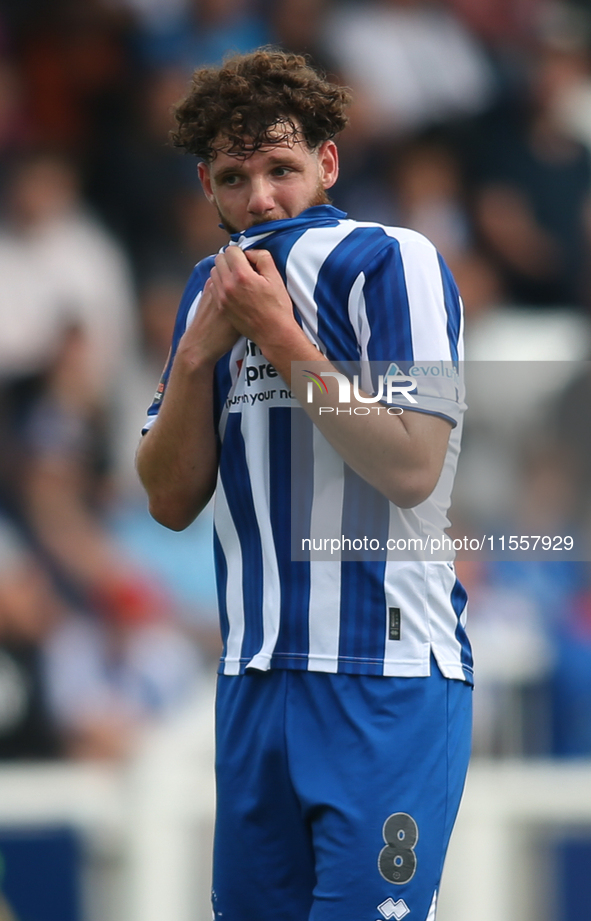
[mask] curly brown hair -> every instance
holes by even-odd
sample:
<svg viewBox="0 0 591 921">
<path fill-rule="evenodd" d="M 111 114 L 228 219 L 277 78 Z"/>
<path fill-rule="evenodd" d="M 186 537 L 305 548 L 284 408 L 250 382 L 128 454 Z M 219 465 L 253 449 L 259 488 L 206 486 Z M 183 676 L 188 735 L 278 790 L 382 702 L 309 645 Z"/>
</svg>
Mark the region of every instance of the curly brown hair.
<svg viewBox="0 0 591 921">
<path fill-rule="evenodd" d="M 352 99 L 347 89 L 332 82 L 308 64 L 303 56 L 270 48 L 261 48 L 249 54 L 231 56 L 219 67 L 203 67 L 194 72 L 190 93 L 174 109 L 179 128 L 170 134 L 173 145 L 210 162 L 216 154 L 215 140 L 222 135 L 224 149 L 231 153 L 249 155 L 263 146 L 284 142 L 301 134 L 311 150 L 338 134 L 349 122 L 345 110 Z"/>
</svg>

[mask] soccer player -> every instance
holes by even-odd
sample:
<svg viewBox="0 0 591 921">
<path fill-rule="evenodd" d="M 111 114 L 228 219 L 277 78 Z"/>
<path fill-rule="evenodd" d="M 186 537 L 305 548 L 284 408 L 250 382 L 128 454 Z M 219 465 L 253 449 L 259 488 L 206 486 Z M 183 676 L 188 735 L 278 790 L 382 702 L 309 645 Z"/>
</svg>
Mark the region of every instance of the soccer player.
<svg viewBox="0 0 591 921">
<path fill-rule="evenodd" d="M 457 363 L 461 358 L 461 303 L 448 269 L 425 237 L 411 231 L 352 221 L 328 202 L 327 193 L 339 174 L 335 136 L 345 127 L 348 92 L 317 73 L 300 56 L 264 49 L 195 72 L 191 91 L 177 109 L 176 145 L 197 156 L 202 187 L 231 237 L 229 247 L 197 264 L 181 301 L 170 355 L 146 425 L 136 460 L 154 518 L 171 529 L 184 529 L 215 493 L 215 550 L 223 649 L 218 678 L 216 721 L 217 812 L 214 850 L 213 917 L 227 921 L 402 921 L 434 921 L 444 855 L 460 801 L 469 756 L 472 664 L 464 628 L 466 597 L 449 561 L 393 560 L 386 557 L 293 560 L 290 546 L 291 490 L 299 471 L 290 454 L 290 440 L 313 473 L 295 488 L 294 516 L 312 525 L 329 509 L 339 531 L 385 542 L 389 534 L 419 534 L 425 520 L 445 522 L 458 449 L 461 407 L 452 397 L 431 396 L 390 413 L 383 402 L 366 407 L 376 381 L 358 388 L 349 407 L 340 405 L 339 362 L 399 363 L 427 374 L 431 361 Z M 322 411 L 308 399 L 315 380 L 323 383 Z"/>
</svg>

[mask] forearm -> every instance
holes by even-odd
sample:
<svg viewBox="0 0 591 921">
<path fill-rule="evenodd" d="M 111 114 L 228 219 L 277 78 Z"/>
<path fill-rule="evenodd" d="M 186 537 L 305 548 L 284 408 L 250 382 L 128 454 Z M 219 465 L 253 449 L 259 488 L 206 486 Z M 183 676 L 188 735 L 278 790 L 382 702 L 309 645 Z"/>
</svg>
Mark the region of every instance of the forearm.
<svg viewBox="0 0 591 921">
<path fill-rule="evenodd" d="M 334 378 L 325 378 L 330 393 L 322 398 L 324 412 L 320 413 L 318 403 L 307 403 L 307 378 L 301 373 L 292 374 L 292 361 L 311 363 L 310 370 L 318 372 L 335 370 L 333 365 L 314 347 L 298 326 L 293 332 L 260 346 L 265 356 L 277 370 L 314 423 L 348 465 L 395 504 L 401 507 L 414 507 L 428 497 L 436 485 L 445 456 L 451 425 L 445 420 L 436 416 L 406 410 L 400 415 L 389 414 L 383 404 L 374 404 L 367 414 L 367 404 L 357 401 L 351 392 L 351 403 L 346 406 L 338 403 L 338 384 Z M 355 407 L 363 407 L 363 413 L 355 414 Z"/>
<path fill-rule="evenodd" d="M 445 458 L 451 424 L 437 416 L 405 411 L 401 416 L 387 414 L 386 408 L 366 415 L 342 412 L 343 406 L 339 408 L 337 382 L 330 379 L 327 403 L 334 410 L 318 414 L 318 407 L 307 402 L 307 381 L 303 374 L 292 375 L 292 362 L 326 363 L 326 370 L 335 370 L 309 340 L 295 319 L 291 299 L 269 253 L 263 250 L 250 250 L 245 254 L 236 246 L 218 256 L 211 275 L 213 296 L 219 309 L 241 334 L 255 342 L 286 383 L 314 423 L 348 465 L 399 507 L 413 507 L 428 497 L 437 483 Z M 357 408 L 352 401 L 350 409 Z"/>
<path fill-rule="evenodd" d="M 213 415 L 213 377 L 214 363 L 210 360 L 201 360 L 189 354 L 181 342 L 174 363 L 156 422 L 143 438 L 138 449 L 136 461 L 139 476 L 148 495 L 150 513 L 159 523 L 174 530 L 181 530 L 188 526 L 206 505 L 215 489 L 218 460 L 218 448 Z"/>
</svg>

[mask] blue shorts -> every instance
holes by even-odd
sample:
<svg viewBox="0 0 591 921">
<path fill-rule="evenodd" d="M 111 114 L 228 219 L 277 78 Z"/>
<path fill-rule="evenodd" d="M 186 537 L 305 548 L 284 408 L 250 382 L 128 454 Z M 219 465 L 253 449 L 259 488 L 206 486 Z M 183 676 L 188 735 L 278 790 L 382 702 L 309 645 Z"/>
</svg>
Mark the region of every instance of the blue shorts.
<svg viewBox="0 0 591 921">
<path fill-rule="evenodd" d="M 462 682 L 444 679 L 434 662 L 430 678 L 392 678 L 282 670 L 218 677 L 216 766 L 218 799 L 214 851 L 213 908 L 216 921 L 399 921 L 408 916 L 410 921 L 433 921 L 445 853 L 460 801 L 469 758 L 471 727 L 471 688 Z"/>
</svg>

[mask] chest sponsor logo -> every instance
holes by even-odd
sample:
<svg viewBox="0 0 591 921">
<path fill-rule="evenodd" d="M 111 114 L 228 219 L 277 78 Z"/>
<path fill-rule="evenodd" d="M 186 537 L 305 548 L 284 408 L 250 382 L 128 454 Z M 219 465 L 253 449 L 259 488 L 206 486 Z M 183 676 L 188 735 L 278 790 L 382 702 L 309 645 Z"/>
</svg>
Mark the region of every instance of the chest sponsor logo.
<svg viewBox="0 0 591 921">
<path fill-rule="evenodd" d="M 238 373 L 235 386 L 226 401 L 226 406 L 230 412 L 241 412 L 247 407 L 264 404 L 272 406 L 286 406 L 297 405 L 295 398 L 272 364 L 268 362 L 258 346 L 248 339 L 244 358 L 236 361 Z"/>
</svg>

